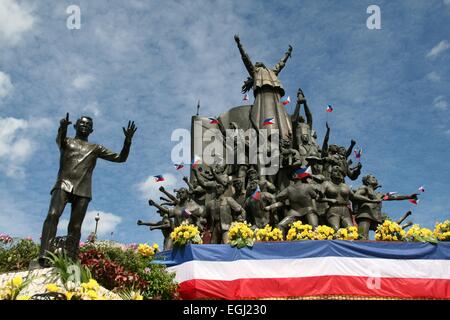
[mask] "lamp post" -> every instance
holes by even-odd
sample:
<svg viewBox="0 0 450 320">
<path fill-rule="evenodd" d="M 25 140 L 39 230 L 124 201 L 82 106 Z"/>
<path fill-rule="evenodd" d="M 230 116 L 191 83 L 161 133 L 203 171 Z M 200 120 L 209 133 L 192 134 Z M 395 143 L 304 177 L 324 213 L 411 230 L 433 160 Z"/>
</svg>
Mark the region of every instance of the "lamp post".
<svg viewBox="0 0 450 320">
<path fill-rule="evenodd" d="M 95 217 L 96 224 L 95 227 L 94 235 L 94 239 L 96 239 L 97 235 L 98 221 L 99 223 L 100 217 L 99 213 L 97 213 L 97 215 Z"/>
</svg>

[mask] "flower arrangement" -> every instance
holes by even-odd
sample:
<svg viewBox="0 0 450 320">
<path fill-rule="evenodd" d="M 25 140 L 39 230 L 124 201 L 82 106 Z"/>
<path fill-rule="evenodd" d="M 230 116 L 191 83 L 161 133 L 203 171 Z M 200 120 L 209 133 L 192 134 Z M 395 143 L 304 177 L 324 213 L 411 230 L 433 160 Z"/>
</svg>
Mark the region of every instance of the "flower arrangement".
<svg viewBox="0 0 450 320">
<path fill-rule="evenodd" d="M 20 293 L 32 280 L 32 278 L 31 278 L 24 280 L 21 276 L 17 276 L 12 279 L 6 282 L 3 287 L 0 287 L 0 300 L 28 300 L 30 297 L 24 295 L 20 295 Z"/>
<path fill-rule="evenodd" d="M 239 248 L 242 248 L 246 246 L 253 246 L 254 242 L 254 231 L 250 227 L 252 226 L 248 223 L 244 222 L 233 222 L 230 227 L 228 235 L 231 246 L 235 246 Z"/>
<path fill-rule="evenodd" d="M 440 241 L 450 241 L 450 220 L 447 220 L 441 223 L 437 223 L 434 230 L 434 234 L 436 238 Z"/>
<path fill-rule="evenodd" d="M 314 234 L 314 239 L 317 240 L 331 240 L 334 238 L 335 230 L 332 228 L 328 226 L 324 225 L 320 225 L 315 229 Z"/>
<path fill-rule="evenodd" d="M 290 241 L 301 240 L 310 240 L 314 239 L 314 234 L 312 230 L 312 226 L 307 224 L 302 224 L 302 222 L 300 221 L 295 221 L 291 226 L 291 227 L 288 232 L 286 238 L 286 240 Z"/>
<path fill-rule="evenodd" d="M 437 239 L 433 233 L 433 231 L 427 228 L 421 228 L 419 224 L 414 224 L 406 233 L 404 240 L 408 241 L 425 242 L 437 243 Z"/>
<path fill-rule="evenodd" d="M 174 246 L 183 246 L 190 243 L 193 244 L 201 244 L 202 241 L 198 227 L 188 223 L 188 222 L 184 221 L 181 225 L 175 228 L 172 232 L 170 236 L 173 241 Z"/>
<path fill-rule="evenodd" d="M 357 240 L 359 237 L 358 231 L 357 227 L 353 226 L 349 226 L 351 227 L 344 228 L 340 228 L 335 234 L 335 239 L 340 240 Z"/>
<path fill-rule="evenodd" d="M 157 251 L 158 251 L 159 247 L 155 242 L 152 246 L 150 246 L 147 244 L 139 244 L 137 248 L 137 251 L 141 256 L 146 257 L 153 257 Z"/>
<path fill-rule="evenodd" d="M 273 228 L 269 225 L 267 224 L 264 228 L 256 230 L 256 240 L 259 241 L 282 241 L 283 239 L 283 235 L 281 230 L 277 228 Z"/>
<path fill-rule="evenodd" d="M 47 284 L 45 287 L 47 293 L 59 293 L 65 296 L 66 300 L 117 300 L 117 296 L 107 293 L 107 291 L 103 291 L 97 281 L 93 279 L 89 279 L 89 281 L 79 285 L 71 284 L 69 290 L 54 283 Z"/>
<path fill-rule="evenodd" d="M 383 223 L 378 225 L 375 235 L 375 240 L 390 241 L 402 241 L 406 234 L 406 232 L 397 223 L 390 220 L 385 220 Z"/>
</svg>

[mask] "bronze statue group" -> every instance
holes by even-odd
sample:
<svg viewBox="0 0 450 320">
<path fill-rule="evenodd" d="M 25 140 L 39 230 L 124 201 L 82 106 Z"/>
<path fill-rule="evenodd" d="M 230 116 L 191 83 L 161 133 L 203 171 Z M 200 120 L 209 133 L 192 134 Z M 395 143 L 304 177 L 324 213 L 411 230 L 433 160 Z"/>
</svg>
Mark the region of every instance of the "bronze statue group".
<svg viewBox="0 0 450 320">
<path fill-rule="evenodd" d="M 292 222 L 300 220 L 315 228 L 319 225 L 327 225 L 336 230 L 357 224 L 363 239 L 368 239 L 369 230 L 375 230 L 378 224 L 383 222 L 382 201 L 416 199 L 418 194 L 404 195 L 376 192 L 379 187 L 377 179 L 371 174 L 362 177 L 362 186 L 353 191 L 345 182 L 345 177 L 355 181 L 360 175 L 362 166 L 360 161 L 355 166 L 349 158 L 356 143 L 353 139 L 348 148 L 328 143 L 330 135 L 330 128 L 327 123 L 327 130 L 322 146 L 317 144 L 312 124 L 312 115 L 303 92 L 299 88 L 295 112 L 291 117 L 293 134 L 282 138 L 280 142 L 280 169 L 276 175 L 266 176 L 259 174 L 258 166 L 247 164 L 223 164 L 221 160 L 209 166 L 192 167 L 193 179 L 183 178 L 187 186 L 174 190 L 174 195 L 161 186 L 159 190 L 165 195 L 159 199 L 164 203 L 158 204 L 150 198 L 149 205 L 156 207 L 162 218 L 159 222 L 146 222 L 138 221 L 138 225 L 148 225 L 151 230 L 160 229 L 164 236 L 164 250 L 172 247 L 170 232 L 184 221 L 197 226 L 202 232 L 204 243 L 220 244 L 228 242 L 228 231 L 233 221 L 247 221 L 254 228 L 263 228 L 268 224 L 281 230 L 285 236 Z M 306 121 L 300 114 L 302 105 L 305 111 Z"/>
<path fill-rule="evenodd" d="M 187 186 L 175 190 L 175 196 L 161 186 L 160 190 L 164 195 L 160 204 L 150 199 L 149 204 L 155 207 L 162 218 L 159 222 L 146 222 L 138 221 L 138 225 L 149 225 L 151 230 L 160 229 L 164 236 L 164 250 L 172 247 L 170 236 L 171 231 L 185 221 L 196 225 L 200 228 L 205 243 L 227 243 L 229 228 L 233 221 L 247 221 L 255 228 L 264 228 L 267 224 L 278 227 L 285 233 L 293 222 L 300 220 L 314 227 L 325 224 L 335 229 L 357 224 L 364 239 L 368 238 L 369 230 L 374 230 L 383 219 L 381 208 L 382 201 L 417 199 L 417 194 L 405 195 L 383 194 L 377 191 L 379 184 L 373 174 L 362 177 L 363 186 L 353 191 L 345 182 L 345 177 L 355 181 L 360 175 L 362 166 L 360 161 L 355 166 L 349 158 L 355 145 L 354 140 L 348 148 L 328 143 L 330 131 L 329 124 L 321 147 L 317 144 L 317 133 L 313 128 L 313 116 L 301 88 L 297 94 L 297 104 L 293 115 L 288 115 L 282 101 L 285 92 L 278 77 L 292 53 L 291 45 L 279 62 L 271 69 L 261 62 L 253 63 L 236 34 L 235 39 L 245 67 L 249 75 L 242 88 L 243 93 L 253 90 L 254 98 L 247 120 L 255 130 L 263 129 L 276 130 L 279 135 L 279 169 L 275 175 L 263 175 L 259 165 L 250 164 L 247 156 L 244 164 L 224 164 L 222 159 L 210 165 L 192 166 L 191 179 L 183 178 Z M 65 119 L 61 119 L 56 141 L 60 152 L 60 166 L 57 181 L 52 190 L 49 210 L 42 229 L 40 264 L 45 267 L 47 251 L 54 251 L 58 221 L 67 203 L 73 205 L 64 246 L 70 258 L 77 259 L 82 225 L 91 197 L 91 178 L 98 158 L 114 162 L 125 162 L 129 153 L 132 139 L 136 129 L 134 122 L 129 122 L 127 128 L 123 128 L 125 139 L 122 151 L 118 154 L 108 150 L 102 146 L 88 142 L 88 136 L 93 132 L 93 120 L 86 116 L 80 117 L 74 126 L 77 135 L 73 138 L 67 137 L 67 129 L 70 123 L 68 113 Z M 239 126 L 235 122 L 225 123 L 219 122 L 219 128 L 236 130 Z M 305 118 L 299 114 L 303 105 Z"/>
</svg>

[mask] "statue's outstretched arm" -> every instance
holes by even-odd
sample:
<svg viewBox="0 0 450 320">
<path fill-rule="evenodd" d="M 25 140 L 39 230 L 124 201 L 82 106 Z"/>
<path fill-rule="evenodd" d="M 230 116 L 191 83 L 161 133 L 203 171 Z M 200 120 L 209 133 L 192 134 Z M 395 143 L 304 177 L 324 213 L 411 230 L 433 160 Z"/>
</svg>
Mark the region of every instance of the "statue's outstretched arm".
<svg viewBox="0 0 450 320">
<path fill-rule="evenodd" d="M 197 182 L 201 187 L 205 189 L 207 188 L 205 180 L 202 178 L 197 169 L 193 169 L 194 176 L 196 177 Z"/>
<path fill-rule="evenodd" d="M 370 199 L 365 196 L 364 196 L 357 192 L 358 193 L 354 193 L 353 191 L 350 191 L 350 200 L 356 200 L 361 202 L 376 203 L 380 203 L 381 201 L 381 199 Z"/>
<path fill-rule="evenodd" d="M 326 127 L 327 129 L 326 134 L 324 138 L 322 146 L 322 150 L 321 157 L 323 158 L 327 156 L 328 154 L 328 144 L 330 133 L 330 128 L 327 122 L 326 123 Z"/>
<path fill-rule="evenodd" d="M 297 98 L 298 96 L 296 106 L 294 112 L 292 116 L 292 123 L 297 123 L 299 120 L 300 116 L 301 106 L 303 102 L 301 98 L 299 98 L 299 92 L 297 95 Z M 299 91 L 301 90 L 300 88 Z"/>
<path fill-rule="evenodd" d="M 194 186 L 189 182 L 188 177 L 183 177 L 183 181 L 186 183 L 189 188 L 189 189 L 192 193 L 194 190 Z"/>
<path fill-rule="evenodd" d="M 356 141 L 352 139 L 351 142 L 350 146 L 349 147 L 346 152 L 346 158 L 348 158 L 352 153 L 353 149 L 356 144 Z"/>
<path fill-rule="evenodd" d="M 56 140 L 56 142 L 59 148 L 62 149 L 65 147 L 67 132 L 67 128 L 72 122 L 69 121 L 69 113 L 66 113 L 66 118 L 64 118 L 60 120 L 60 124 L 57 135 Z"/>
<path fill-rule="evenodd" d="M 240 41 L 240 39 L 238 35 L 235 35 L 234 37 L 241 55 L 242 60 L 250 76 L 253 77 L 254 73 L 254 66 L 248 54 L 247 54 Z"/>
<path fill-rule="evenodd" d="M 155 207 L 159 210 L 162 212 L 160 213 L 169 214 L 170 210 L 169 209 L 162 206 L 158 204 L 151 199 L 150 198 L 148 202 L 150 206 L 154 206 Z"/>
<path fill-rule="evenodd" d="M 278 75 L 284 67 L 287 61 L 291 55 L 292 51 L 292 47 L 293 46 L 289 45 L 288 49 L 285 54 L 275 66 L 273 70 L 276 75 Z"/>
<path fill-rule="evenodd" d="M 130 148 L 135 131 L 136 132 L 137 128 L 134 123 L 134 121 L 129 121 L 127 128 L 123 127 L 123 131 L 125 136 L 123 147 L 119 155 L 118 154 L 105 148 L 104 146 L 99 145 L 96 151 L 98 157 L 108 161 L 121 163 L 126 161 L 130 152 Z"/>
<path fill-rule="evenodd" d="M 313 121 L 312 112 L 311 114 L 310 109 L 306 100 L 305 98 L 304 105 L 305 112 L 307 124 L 309 125 L 310 129 L 312 129 Z"/>
<path fill-rule="evenodd" d="M 165 194 L 170 200 L 170 202 L 175 202 L 173 203 L 178 204 L 179 202 L 179 201 L 176 197 L 171 194 L 166 190 L 165 189 L 162 185 L 159 189 L 159 191 Z"/>
</svg>

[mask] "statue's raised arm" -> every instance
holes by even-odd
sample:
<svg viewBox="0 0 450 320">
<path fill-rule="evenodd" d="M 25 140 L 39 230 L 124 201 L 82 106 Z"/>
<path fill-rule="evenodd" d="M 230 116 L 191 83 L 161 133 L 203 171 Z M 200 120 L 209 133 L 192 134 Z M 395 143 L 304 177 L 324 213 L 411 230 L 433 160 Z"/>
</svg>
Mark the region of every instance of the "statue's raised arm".
<svg viewBox="0 0 450 320">
<path fill-rule="evenodd" d="M 241 43 L 240 39 L 238 35 L 235 35 L 234 38 L 236 42 L 241 55 L 242 60 L 250 76 L 253 77 L 254 73 L 254 66 L 249 56 L 246 52 Z"/>
<path fill-rule="evenodd" d="M 284 67 L 287 61 L 291 56 L 293 48 L 290 44 L 285 54 L 275 66 L 273 70 L 276 75 L 278 75 Z"/>
</svg>

